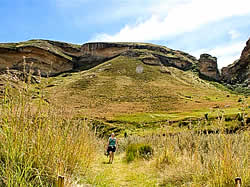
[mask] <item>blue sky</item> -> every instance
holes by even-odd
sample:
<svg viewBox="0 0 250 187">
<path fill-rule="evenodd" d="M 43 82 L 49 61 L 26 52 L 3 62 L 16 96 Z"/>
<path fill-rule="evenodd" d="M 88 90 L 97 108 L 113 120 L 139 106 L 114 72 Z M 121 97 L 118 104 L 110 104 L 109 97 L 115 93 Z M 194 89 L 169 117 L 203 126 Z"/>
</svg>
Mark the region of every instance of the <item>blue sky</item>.
<svg viewBox="0 0 250 187">
<path fill-rule="evenodd" d="M 201 53 L 209 53 L 218 58 L 218 63 L 220 68 L 229 64 L 238 58 L 247 41 L 250 36 L 250 0 L 141 0 L 11 0 L 0 0 L 0 14 L 1 18 L 0 42 L 15 42 L 33 39 L 49 39 L 81 44 L 91 41 L 114 41 L 145 42 L 154 43 L 181 50 L 188 52 L 198 58 Z"/>
</svg>

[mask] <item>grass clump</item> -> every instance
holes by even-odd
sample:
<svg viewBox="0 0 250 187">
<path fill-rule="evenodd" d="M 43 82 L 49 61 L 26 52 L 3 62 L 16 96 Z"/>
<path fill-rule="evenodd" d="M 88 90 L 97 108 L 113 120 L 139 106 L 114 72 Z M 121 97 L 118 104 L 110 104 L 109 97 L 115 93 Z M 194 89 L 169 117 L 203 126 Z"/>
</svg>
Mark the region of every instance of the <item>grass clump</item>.
<svg viewBox="0 0 250 187">
<path fill-rule="evenodd" d="M 201 135 L 190 132 L 184 132 L 173 136 L 167 136 L 156 141 L 158 152 L 156 156 L 156 168 L 161 170 L 160 172 L 163 177 L 163 185 L 184 186 L 188 185 L 201 186 L 234 186 L 234 179 L 241 176 L 244 186 L 250 186 L 249 163 L 249 154 L 248 150 L 249 144 L 249 132 L 245 132 L 238 134 L 227 134 Z"/>
<path fill-rule="evenodd" d="M 143 159 L 148 159 L 152 157 L 153 153 L 153 148 L 148 144 L 132 144 L 128 145 L 128 146 L 126 150 L 126 161 L 129 162 L 134 161 L 136 159 L 145 158 Z"/>
<path fill-rule="evenodd" d="M 5 90 L 5 93 L 0 102 L 0 186 L 54 186 L 58 175 L 64 175 L 68 182 L 72 181 L 76 178 L 84 175 L 87 171 L 94 158 L 95 149 L 94 144 L 95 138 L 90 130 L 88 129 L 87 124 L 79 120 L 73 120 L 69 117 L 66 117 L 62 111 L 56 110 L 46 102 L 44 102 L 44 95 L 40 94 L 36 104 L 33 100 L 33 92 L 29 88 L 22 90 L 15 90 L 7 86 Z M 89 137 L 93 137 L 91 141 Z M 42 93 L 41 89 L 39 92 Z"/>
</svg>

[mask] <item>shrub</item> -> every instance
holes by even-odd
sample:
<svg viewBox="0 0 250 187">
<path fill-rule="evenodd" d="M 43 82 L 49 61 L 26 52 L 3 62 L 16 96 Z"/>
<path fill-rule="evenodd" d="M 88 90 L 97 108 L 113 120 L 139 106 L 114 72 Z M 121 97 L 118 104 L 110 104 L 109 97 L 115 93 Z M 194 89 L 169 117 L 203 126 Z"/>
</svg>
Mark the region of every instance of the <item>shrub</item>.
<svg viewBox="0 0 250 187">
<path fill-rule="evenodd" d="M 133 161 L 133 160 L 142 158 L 147 159 L 151 158 L 153 154 L 153 149 L 150 145 L 146 144 L 132 144 L 128 145 L 128 146 L 126 150 L 126 161 L 129 162 Z"/>
</svg>

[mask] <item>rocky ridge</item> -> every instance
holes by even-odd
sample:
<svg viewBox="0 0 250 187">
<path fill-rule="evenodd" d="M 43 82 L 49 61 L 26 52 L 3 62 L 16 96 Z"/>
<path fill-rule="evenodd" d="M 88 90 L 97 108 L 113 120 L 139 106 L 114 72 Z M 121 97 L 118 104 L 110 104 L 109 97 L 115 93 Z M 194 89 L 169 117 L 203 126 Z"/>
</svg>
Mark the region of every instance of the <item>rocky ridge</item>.
<svg viewBox="0 0 250 187">
<path fill-rule="evenodd" d="M 82 55 L 80 56 L 77 64 L 79 67 L 90 68 L 95 66 L 103 62 L 116 57 L 120 55 L 123 56 L 127 56 L 136 58 L 140 58 L 143 63 L 150 65 L 155 65 L 172 66 L 183 70 L 187 70 L 192 69 L 193 65 L 198 62 L 194 57 L 186 53 L 179 51 L 173 50 L 163 46 L 159 46 L 150 44 L 140 43 L 106 43 L 88 43 L 81 46 Z"/>
<path fill-rule="evenodd" d="M 162 46 L 144 43 L 117 43 L 99 42 L 87 43 L 82 45 L 78 45 L 55 41 L 45 40 L 29 40 L 29 41 L 17 43 L 0 43 L 0 71 L 5 71 L 6 69 L 30 72 L 34 75 L 40 75 L 44 77 L 49 76 L 54 76 L 66 72 L 87 70 L 107 61 L 120 56 L 125 56 L 140 59 L 144 64 L 154 66 L 171 66 L 185 71 L 190 70 L 197 71 L 201 78 L 217 81 L 221 81 L 230 84 L 243 84 L 248 87 L 249 81 L 250 41 L 248 40 L 247 45 L 243 51 L 240 59 L 233 64 L 222 69 L 222 73 L 220 75 L 217 65 L 217 59 L 208 54 L 202 54 L 199 60 L 187 53 Z"/>
<path fill-rule="evenodd" d="M 41 76 L 54 76 L 61 73 L 69 71 L 75 71 L 86 70 L 118 56 L 127 56 L 141 59 L 146 64 L 151 65 L 172 66 L 184 70 L 191 70 L 198 62 L 194 57 L 186 53 L 179 51 L 170 49 L 166 47 L 151 44 L 139 43 L 88 43 L 81 46 L 77 45 L 54 41 L 44 40 L 29 40 L 31 41 L 16 43 L 4 43 L 0 44 L 0 70 L 2 71 L 8 68 L 22 71 L 31 69 L 33 74 L 36 75 L 41 74 Z"/>
</svg>

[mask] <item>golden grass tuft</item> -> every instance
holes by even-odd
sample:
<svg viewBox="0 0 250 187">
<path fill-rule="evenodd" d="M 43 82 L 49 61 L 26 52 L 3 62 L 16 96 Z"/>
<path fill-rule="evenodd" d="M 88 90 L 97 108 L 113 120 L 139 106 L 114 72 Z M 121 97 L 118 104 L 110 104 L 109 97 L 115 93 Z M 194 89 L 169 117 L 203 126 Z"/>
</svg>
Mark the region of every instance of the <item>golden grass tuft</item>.
<svg viewBox="0 0 250 187">
<path fill-rule="evenodd" d="M 85 174 L 94 159 L 95 147 L 95 137 L 89 129 L 86 122 L 65 117 L 62 111 L 58 112 L 44 100 L 41 88 L 37 103 L 32 102 L 33 93 L 29 88 L 22 90 L 17 90 L 13 89 L 7 85 L 5 90 L 5 94 L 1 101 L 0 108 L 0 186 L 54 186 L 58 175 L 64 175 L 68 179 L 72 180 Z"/>
<path fill-rule="evenodd" d="M 245 132 L 238 134 L 220 134 L 200 135 L 190 132 L 186 132 L 173 136 L 167 136 L 158 141 L 158 155 L 156 158 L 155 167 L 159 169 L 162 176 L 163 184 L 172 186 L 185 185 L 201 186 L 205 185 L 212 186 L 234 186 L 234 179 L 239 176 L 241 177 L 244 185 L 249 187 L 250 183 L 249 160 L 249 132 Z"/>
</svg>

